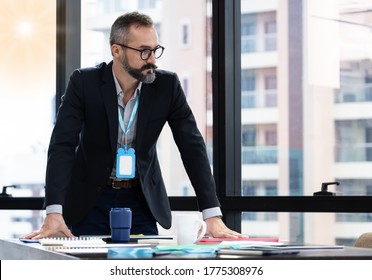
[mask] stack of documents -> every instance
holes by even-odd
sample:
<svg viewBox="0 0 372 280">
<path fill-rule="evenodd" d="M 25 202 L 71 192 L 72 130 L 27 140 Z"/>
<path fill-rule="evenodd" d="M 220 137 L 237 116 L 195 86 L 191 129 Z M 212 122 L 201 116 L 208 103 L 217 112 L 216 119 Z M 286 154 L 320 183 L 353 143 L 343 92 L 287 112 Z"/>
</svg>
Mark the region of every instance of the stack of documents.
<svg viewBox="0 0 372 280">
<path fill-rule="evenodd" d="M 293 255 L 298 254 L 302 251 L 317 250 L 344 249 L 344 246 L 334 245 L 329 246 L 327 245 L 311 246 L 313 245 L 263 245 L 265 244 L 258 245 L 246 244 L 248 245 L 233 246 L 229 248 L 222 248 L 216 251 L 217 255 L 242 255 L 240 256 L 249 255 Z"/>
</svg>

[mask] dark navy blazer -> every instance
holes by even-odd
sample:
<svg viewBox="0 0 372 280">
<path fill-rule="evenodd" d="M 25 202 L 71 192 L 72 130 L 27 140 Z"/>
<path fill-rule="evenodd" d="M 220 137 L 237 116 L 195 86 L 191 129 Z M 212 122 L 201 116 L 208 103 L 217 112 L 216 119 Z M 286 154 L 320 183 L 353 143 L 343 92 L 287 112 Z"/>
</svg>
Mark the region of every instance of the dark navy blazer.
<svg viewBox="0 0 372 280">
<path fill-rule="evenodd" d="M 103 63 L 95 67 L 75 70 L 72 74 L 58 112 L 49 147 L 47 164 L 45 205 L 58 204 L 63 205 L 63 215 L 68 226 L 78 223 L 95 203 L 106 183 L 111 173 L 116 155 L 118 132 L 118 107 L 117 94 L 113 77 L 112 62 L 108 64 Z M 215 184 L 208 160 L 204 141 L 198 129 L 193 115 L 176 74 L 166 71 L 156 70 L 156 80 L 151 84 L 143 84 L 141 89 L 137 120 L 136 143 L 136 168 L 141 183 L 141 187 L 152 214 L 162 227 L 167 228 L 171 227 L 171 211 L 158 160 L 156 149 L 156 143 L 164 125 L 168 122 L 174 138 L 180 152 L 183 163 L 196 193 L 200 210 L 220 206 L 216 195 Z"/>
</svg>

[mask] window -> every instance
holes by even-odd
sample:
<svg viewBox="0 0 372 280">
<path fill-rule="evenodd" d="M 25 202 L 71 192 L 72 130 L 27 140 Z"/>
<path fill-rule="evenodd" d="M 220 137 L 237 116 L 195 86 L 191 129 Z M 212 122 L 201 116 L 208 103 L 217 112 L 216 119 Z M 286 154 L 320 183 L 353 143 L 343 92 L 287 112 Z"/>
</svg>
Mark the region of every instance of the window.
<svg viewBox="0 0 372 280">
<path fill-rule="evenodd" d="M 276 30 L 276 20 L 274 19 L 270 20 L 269 20 L 264 23 L 265 35 L 265 51 L 272 51 L 277 49 Z"/>
<path fill-rule="evenodd" d="M 256 34 L 256 21 L 255 15 L 249 14 L 245 14 L 243 15 L 242 16 L 242 21 L 241 32 L 242 36 L 241 43 L 242 41 L 242 46 L 241 48 L 243 53 L 246 52 L 255 52 L 256 50 L 256 39 L 257 41 Z"/>
<path fill-rule="evenodd" d="M 362 120 L 340 120 L 335 122 L 336 138 L 336 162 L 368 162 L 372 161 L 372 147 L 371 143 L 372 139 L 372 119 Z"/>
<path fill-rule="evenodd" d="M 257 98 L 255 88 L 256 90 L 256 75 L 255 71 L 249 69 L 245 69 L 243 70 L 242 71 L 242 80 L 241 84 L 242 92 L 242 108 L 252 108 L 256 107 L 256 100 Z"/>
<path fill-rule="evenodd" d="M 277 105 L 277 79 L 276 72 L 275 74 L 271 74 L 265 75 L 264 80 L 265 78 L 265 99 L 264 106 L 267 107 L 276 107 Z"/>
<path fill-rule="evenodd" d="M 192 87 L 191 78 L 189 73 L 180 73 L 179 76 L 182 88 L 183 88 L 185 94 L 188 101 L 189 102 L 191 101 L 192 95 Z"/>
<path fill-rule="evenodd" d="M 241 175 L 243 196 L 273 196 L 282 195 L 297 196 L 310 195 L 319 190 L 322 182 L 337 181 L 341 184 L 333 191 L 341 195 L 358 196 L 370 195 L 372 149 L 371 108 L 371 59 L 369 53 L 372 46 L 372 39 L 369 26 L 372 22 L 371 12 L 372 0 L 357 4 L 353 1 L 334 1 L 326 7 L 320 1 L 292 1 L 281 5 L 271 2 L 240 0 L 241 22 L 241 140 L 242 158 Z M 300 213 L 283 213 L 279 214 L 242 212 L 242 231 L 251 236 L 264 234 L 261 229 L 265 227 L 265 234 L 279 235 L 290 240 L 298 238 L 316 243 L 333 243 L 342 240 L 350 240 L 357 235 L 345 226 L 351 223 L 362 231 L 371 218 L 368 213 L 337 213 L 304 215 Z M 330 236 L 320 236 L 324 224 L 335 233 Z"/>
<path fill-rule="evenodd" d="M 8 188 L 6 192 L 16 197 L 22 196 L 27 197 L 44 196 L 44 180 L 48 146 L 55 113 L 56 70 L 56 2 L 47 0 L 36 0 L 34 1 L 0 1 L 0 73 L 1 77 L 0 88 L 0 136 L 1 140 L 0 151 L 0 187 L 15 185 L 16 189 Z M 41 211 L 0 211 L 0 225 L 2 238 L 18 237 L 40 227 Z"/>
<path fill-rule="evenodd" d="M 158 66 L 178 73 L 207 145 L 208 154 L 215 176 L 226 222 L 249 236 L 275 236 L 297 242 L 349 244 L 367 228 L 372 216 L 368 213 L 350 213 L 361 205 L 369 210 L 371 191 L 372 96 L 370 84 L 372 80 L 370 50 L 372 46 L 370 33 L 372 1 L 329 1 L 291 1 L 287 2 L 250 0 L 232 1 L 186 1 L 123 1 L 83 0 L 82 5 L 81 66 L 90 66 L 111 59 L 107 36 L 110 25 L 119 13 L 142 8 L 155 19 L 160 41 L 166 48 L 165 54 L 158 62 Z M 188 202 L 193 200 L 193 190 L 180 161 L 169 130 L 165 128 L 157 146 L 169 196 L 191 196 L 186 198 L 170 197 L 174 207 L 190 209 Z M 7 143 L 21 139 L 29 140 L 41 131 L 23 131 L 3 120 L 15 116 L 8 105 L 21 104 L 23 110 L 28 108 L 21 102 L 8 102 L 13 97 L 33 103 L 38 100 L 29 98 L 31 87 L 15 91 L 22 85 L 14 84 L 0 96 L 0 105 L 8 113 L 2 116 L 2 138 Z M 39 213 L 33 212 L 14 216 L 15 211 L 1 211 L 0 228 L 9 228 L 3 220 L 14 221 L 13 225 L 37 226 Z M 323 181 L 337 181 L 341 184 L 330 189 L 340 195 L 328 200 L 326 212 L 320 211 L 312 194 L 319 190 Z M 19 188 L 8 190 L 15 195 L 36 195 L 42 190 L 42 182 L 27 179 L 27 182 L 15 182 Z M 42 73 L 50 82 L 51 92 L 43 90 L 40 94 L 48 93 L 41 103 L 54 104 L 54 66 L 44 73 L 45 67 L 35 72 L 35 63 L 30 73 Z M 55 109 L 43 110 L 44 118 L 37 124 L 47 123 L 48 131 L 52 126 Z M 0 178 L 6 177 L 13 155 L 4 149 L 7 162 L 0 165 Z M 11 49 L 2 47 L 2 65 L 8 65 Z M 24 133 L 15 140 L 7 134 L 15 131 Z M 29 178 L 44 176 L 44 171 L 37 170 Z M 27 33 L 31 25 L 23 24 L 19 29 Z M 41 152 L 43 145 L 34 145 L 31 150 Z M 185 48 L 180 45 L 181 40 L 190 42 L 194 42 Z M 8 234 L 15 237 L 18 229 L 12 228 Z M 46 48 L 55 49 L 53 38 Z M 2 41 L 8 33 L 6 28 L 0 35 Z M 44 26 L 54 29 L 54 20 Z M 8 78 L 0 87 L 2 93 L 7 84 Z M 23 59 L 19 74 L 28 60 Z M 27 142 L 18 141 L 17 149 Z M 47 143 L 51 134 L 49 130 L 45 137 Z M 169 17 L 170 11 L 174 19 L 170 24 Z M 0 72 L 10 74 L 9 68 Z M 1 14 L 0 21 L 8 15 Z M 181 27 L 186 22 L 190 27 Z M 48 63 L 56 60 L 49 57 Z M 0 7 L 10 5 L 4 2 Z M 322 231 L 325 224 L 328 231 Z"/>
<path fill-rule="evenodd" d="M 191 24 L 189 19 L 182 19 L 180 22 L 180 43 L 181 47 L 185 48 L 189 48 L 191 45 L 192 34 L 191 33 Z"/>
<path fill-rule="evenodd" d="M 156 8 L 156 4 L 158 0 L 138 0 L 138 9 L 142 10 L 145 9 L 152 9 Z M 121 2 L 123 2 L 122 0 Z"/>
</svg>

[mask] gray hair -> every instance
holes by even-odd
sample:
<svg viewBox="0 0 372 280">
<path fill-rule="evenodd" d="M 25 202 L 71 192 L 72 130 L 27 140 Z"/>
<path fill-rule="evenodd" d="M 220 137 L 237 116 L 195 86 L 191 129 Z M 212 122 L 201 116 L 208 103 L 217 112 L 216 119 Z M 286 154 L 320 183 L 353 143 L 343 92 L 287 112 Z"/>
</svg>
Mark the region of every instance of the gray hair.
<svg viewBox="0 0 372 280">
<path fill-rule="evenodd" d="M 142 26 L 146 27 L 150 27 L 154 26 L 153 20 L 148 16 L 144 14 L 137 12 L 131 12 L 122 15 L 117 18 L 113 24 L 111 28 L 110 37 L 110 45 L 117 43 L 125 44 L 129 41 L 130 37 L 130 28 L 133 24 L 137 27 Z"/>
</svg>

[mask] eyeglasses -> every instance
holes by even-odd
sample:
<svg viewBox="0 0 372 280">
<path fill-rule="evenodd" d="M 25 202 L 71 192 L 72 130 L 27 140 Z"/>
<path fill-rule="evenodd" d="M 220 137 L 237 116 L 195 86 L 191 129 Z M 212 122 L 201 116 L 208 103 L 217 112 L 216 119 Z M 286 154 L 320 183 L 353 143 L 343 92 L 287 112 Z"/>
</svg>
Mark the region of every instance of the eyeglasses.
<svg viewBox="0 0 372 280">
<path fill-rule="evenodd" d="M 144 49 L 142 50 L 130 47 L 122 44 L 116 43 L 118 45 L 122 47 L 134 50 L 140 52 L 140 55 L 142 60 L 146 60 L 150 58 L 151 54 L 154 53 L 155 60 L 161 57 L 165 48 L 164 47 L 159 45 L 153 49 Z"/>
</svg>

